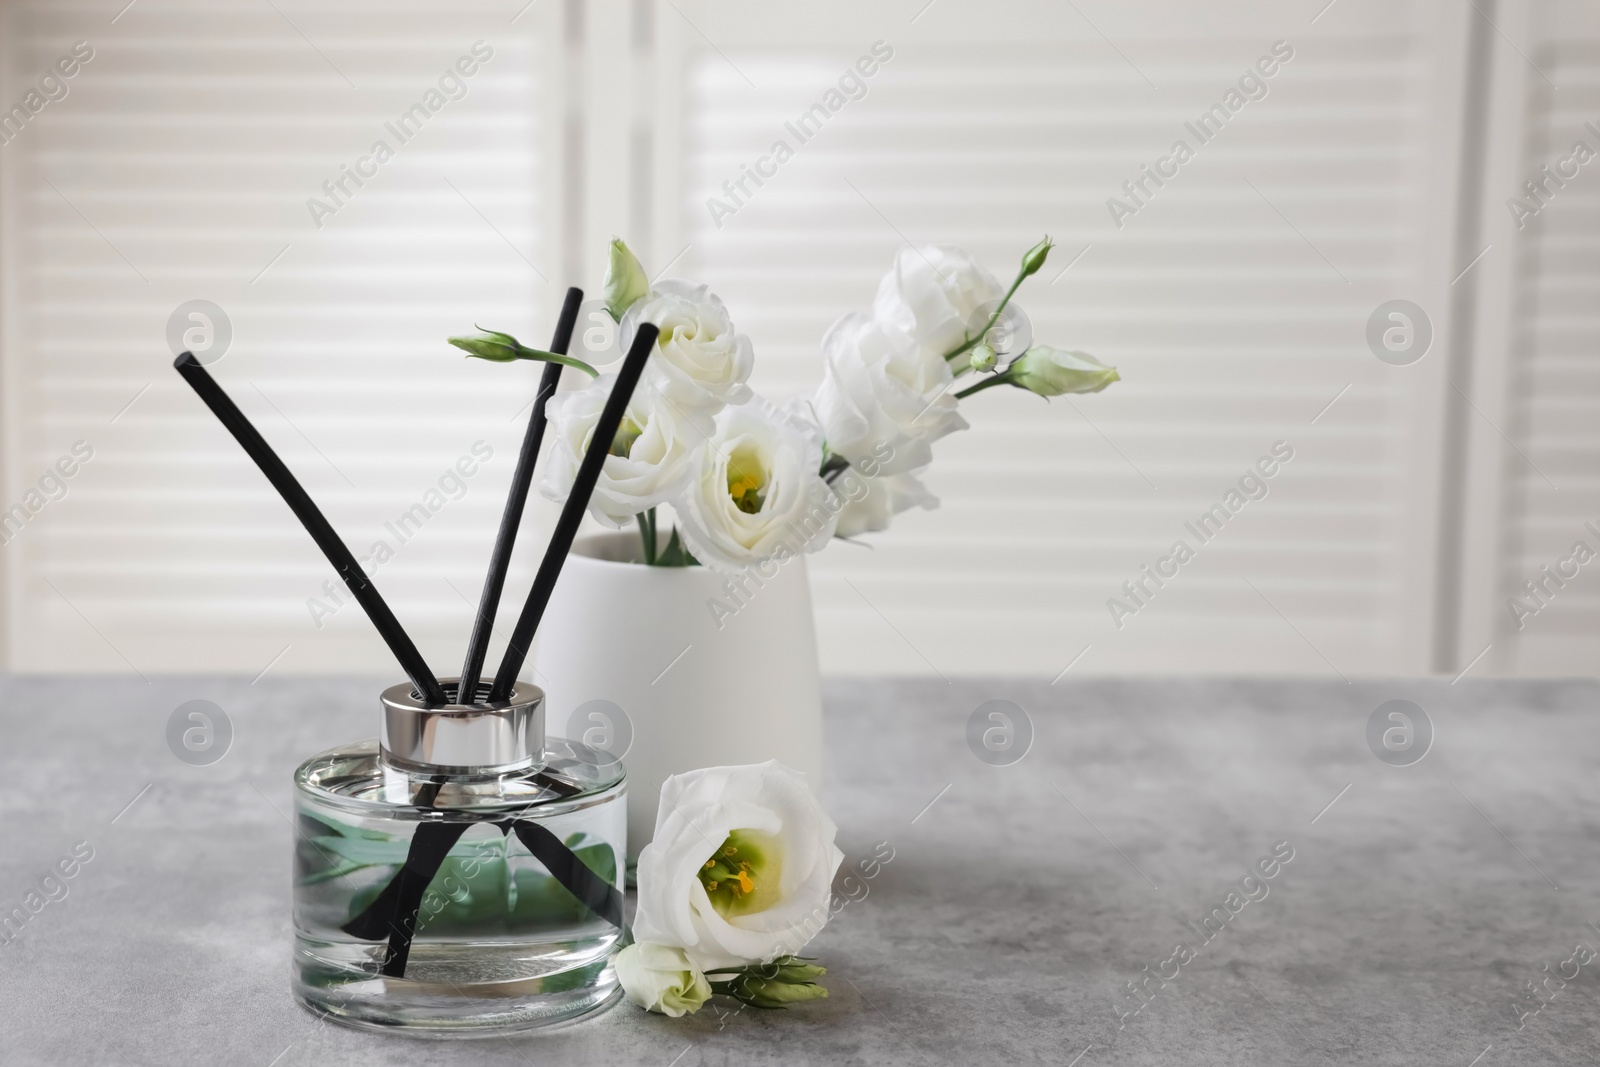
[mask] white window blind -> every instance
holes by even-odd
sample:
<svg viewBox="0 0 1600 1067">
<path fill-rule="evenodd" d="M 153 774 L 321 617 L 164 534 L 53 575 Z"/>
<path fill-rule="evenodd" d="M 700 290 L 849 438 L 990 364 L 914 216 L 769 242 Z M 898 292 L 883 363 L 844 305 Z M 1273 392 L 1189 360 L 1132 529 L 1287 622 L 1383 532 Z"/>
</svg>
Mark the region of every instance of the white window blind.
<svg viewBox="0 0 1600 1067">
<path fill-rule="evenodd" d="M 1048 267 L 1019 294 L 1041 337 L 1118 364 L 1125 380 L 1101 395 L 1051 402 L 997 389 L 962 403 L 974 429 L 939 442 L 927 481 L 943 508 L 905 516 L 869 551 L 837 544 L 812 562 L 824 664 L 837 671 L 1061 671 L 1088 647 L 1078 668 L 1362 673 L 1427 669 L 1443 365 L 1439 357 L 1406 368 L 1382 365 L 1365 346 L 1365 319 L 1383 301 L 1406 297 L 1434 310 L 1435 348 L 1446 350 L 1465 17 L 1453 5 L 1344 2 L 1325 13 L 1260 4 L 933 5 L 922 12 L 812 6 L 786 17 L 722 2 L 678 3 L 660 13 L 661 108 L 654 174 L 666 176 L 654 253 L 658 262 L 687 247 L 677 269 L 712 283 L 757 344 L 757 386 L 781 398 L 810 390 L 819 375 L 817 340 L 837 314 L 869 305 L 876 280 L 905 244 L 962 244 L 1004 277 L 1043 231 L 1060 242 Z M 1295 458 L 1208 544 L 1184 530 L 1281 439 Z M 1294 50 L 1266 86 L 1205 145 L 1188 129 L 1280 40 Z M 881 39 L 895 55 L 804 144 L 787 128 Z M 1197 555 L 1118 630 L 1106 603 L 1181 538 Z M 1119 229 L 1105 203 L 1183 138 L 1196 154 Z M 795 156 L 718 226 L 705 201 L 784 138 Z"/>
<path fill-rule="evenodd" d="M 1487 208 L 1505 220 L 1515 304 L 1509 339 L 1508 425 L 1518 447 L 1504 457 L 1505 494 L 1498 519 L 1503 529 L 1497 596 L 1487 605 L 1498 668 L 1521 673 L 1594 673 L 1600 666 L 1600 560 L 1583 561 L 1573 548 L 1579 541 L 1600 552 L 1600 500 L 1600 158 L 1579 164 L 1572 147 L 1580 141 L 1600 153 L 1600 17 L 1591 3 L 1531 4 L 1517 32 L 1527 59 L 1508 58 L 1525 86 L 1520 143 L 1505 146 L 1516 161 L 1515 185 L 1492 189 Z M 1519 228 L 1511 222 L 1510 199 L 1538 211 Z M 1541 181 L 1540 196 L 1531 196 L 1521 186 L 1527 181 Z M 1567 179 L 1556 173 L 1561 160 L 1569 160 Z M 1543 167 L 1550 167 L 1556 181 L 1543 180 Z M 1513 600 L 1527 610 L 1514 613 Z"/>
<path fill-rule="evenodd" d="M 710 282 L 757 345 L 757 388 L 779 401 L 811 391 L 820 375 L 818 340 L 838 314 L 869 305 L 877 279 L 907 242 L 965 245 L 1003 278 L 1042 232 L 1060 246 L 1020 296 L 1040 338 L 1114 362 L 1125 379 L 1101 395 L 1052 401 L 994 389 L 963 404 L 973 430 L 941 440 L 927 481 L 944 506 L 905 515 L 869 549 L 837 544 L 811 561 L 824 668 L 836 672 L 1034 672 L 1140 670 L 1369 674 L 1461 668 L 1484 648 L 1475 672 L 1593 672 L 1600 624 L 1591 564 L 1518 632 L 1505 602 L 1598 519 L 1595 342 L 1596 161 L 1518 231 L 1502 203 L 1600 114 L 1600 32 L 1590 4 L 1505 0 L 1488 14 L 1440 0 L 1311 4 L 1141 2 L 744 5 L 720 0 L 568 0 L 560 4 L 361 2 L 51 4 L 0 0 L 0 105 L 10 109 L 83 40 L 94 54 L 0 138 L 0 405 L 5 663 L 26 670 L 394 670 L 358 609 L 325 590 L 332 572 L 243 455 L 172 373 L 164 332 L 174 308 L 203 298 L 227 311 L 234 339 L 214 373 L 282 454 L 360 556 L 387 545 L 376 581 L 438 672 L 455 669 L 537 368 L 462 365 L 442 339 L 479 323 L 542 339 L 565 284 L 598 285 L 607 238 L 626 235 L 654 269 Z M 1409 367 L 1379 363 L 1364 336 L 1373 309 L 1396 298 L 1417 302 L 1432 320 L 1431 352 Z M 1295 454 L 1213 538 L 1190 530 L 1280 440 Z M 1469 49 L 1474 33 L 1487 36 L 1493 63 L 1482 174 L 1470 177 Z M 780 138 L 793 152 L 718 219 L 706 207 L 772 152 Z M 1196 555 L 1152 594 L 1143 573 L 1182 539 Z M 439 80 L 481 40 L 494 53 L 456 88 Z M 1194 154 L 1158 187 L 1145 177 L 1182 139 Z M 1279 41 L 1294 54 L 1256 84 L 1239 81 Z M 840 82 L 881 41 L 871 75 Z M 1471 344 L 1452 336 L 1465 291 Z M 1108 599 L 1140 607 L 1117 628 Z M 526 588 L 528 550 L 507 594 Z M 1484 219 L 1470 248 L 1462 218 Z M 1138 208 L 1113 221 L 1110 197 Z"/>
<path fill-rule="evenodd" d="M 439 673 L 452 673 L 464 643 L 521 428 L 512 418 L 531 396 L 536 372 L 463 361 L 444 339 L 480 323 L 537 338 L 549 331 L 556 290 L 553 125 L 559 129 L 559 9 L 551 5 L 376 3 L 183 4 L 144 0 L 128 9 L 75 3 L 3 3 L 4 101 L 16 101 L 81 40 L 95 54 L 0 153 L 4 190 L 6 508 L 23 501 L 78 440 L 94 453 L 3 547 L 8 663 L 17 668 L 57 670 L 394 670 L 371 627 L 331 580 L 333 571 L 238 447 L 172 371 L 165 335 L 169 313 L 188 300 L 213 300 L 232 320 L 232 348 L 210 369 L 286 461 L 359 556 L 384 556 L 375 581 Z"/>
</svg>

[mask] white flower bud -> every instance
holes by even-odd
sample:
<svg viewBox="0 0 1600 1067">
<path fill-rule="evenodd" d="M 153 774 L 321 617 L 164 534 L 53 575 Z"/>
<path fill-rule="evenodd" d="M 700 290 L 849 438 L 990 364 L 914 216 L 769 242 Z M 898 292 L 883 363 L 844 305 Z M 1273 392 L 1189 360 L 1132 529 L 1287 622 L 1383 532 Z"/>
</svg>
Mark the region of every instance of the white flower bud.
<svg viewBox="0 0 1600 1067">
<path fill-rule="evenodd" d="M 1005 378 L 1013 384 L 1045 397 L 1073 393 L 1092 393 L 1100 391 L 1121 378 L 1115 369 L 1084 353 L 1061 350 L 1035 344 L 1006 371 Z"/>
<path fill-rule="evenodd" d="M 676 1018 L 696 1012 L 713 994 L 704 975 L 695 968 L 682 948 L 664 945 L 639 943 L 627 946 L 616 957 L 614 963 L 617 978 L 629 1000 L 644 1009 Z"/>
<path fill-rule="evenodd" d="M 621 239 L 615 237 L 611 243 L 607 268 L 603 284 L 604 300 L 613 318 L 619 320 L 625 311 L 649 292 L 648 278 L 642 266 L 631 251 Z"/>
</svg>

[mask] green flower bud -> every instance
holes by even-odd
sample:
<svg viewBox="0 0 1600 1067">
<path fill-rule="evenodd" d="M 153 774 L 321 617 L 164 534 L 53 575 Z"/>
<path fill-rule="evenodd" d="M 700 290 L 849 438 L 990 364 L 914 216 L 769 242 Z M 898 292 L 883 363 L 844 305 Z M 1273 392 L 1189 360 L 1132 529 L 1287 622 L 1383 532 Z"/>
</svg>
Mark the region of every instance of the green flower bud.
<svg viewBox="0 0 1600 1067">
<path fill-rule="evenodd" d="M 620 238 L 614 238 L 610 245 L 609 257 L 603 285 L 603 292 L 607 308 L 614 319 L 619 321 L 625 311 L 649 292 L 649 280 L 642 266 L 632 252 Z"/>
<path fill-rule="evenodd" d="M 814 979 L 826 973 L 826 968 L 815 964 L 800 962 L 786 963 L 779 968 L 778 977 L 784 981 L 794 983 L 801 983 L 810 982 Z"/>
<path fill-rule="evenodd" d="M 970 358 L 970 365 L 974 371 L 985 372 L 990 370 L 996 365 L 997 353 L 989 344 L 980 343 L 972 350 Z"/>
<path fill-rule="evenodd" d="M 1100 391 L 1121 378 L 1117 370 L 1084 353 L 1060 350 L 1035 344 L 1008 368 L 1004 376 L 1010 383 L 1045 397 L 1073 393 L 1092 393 Z"/>
<path fill-rule="evenodd" d="M 593 377 L 599 376 L 597 370 L 577 357 L 526 347 L 509 334 L 480 328 L 477 335 L 449 337 L 448 343 L 465 351 L 468 355 L 494 362 L 513 362 L 520 359 L 545 362 L 553 362 L 579 369 Z"/>
<path fill-rule="evenodd" d="M 788 1005 L 828 997 L 827 989 L 815 983 L 814 979 L 826 973 L 826 968 L 812 963 L 808 958 L 786 955 L 766 963 L 747 965 L 719 975 L 713 975 L 710 985 L 713 992 L 731 996 L 747 1004 L 762 1008 L 784 1008 Z"/>
<path fill-rule="evenodd" d="M 1043 266 L 1050 250 L 1055 245 L 1047 235 L 1036 245 L 1023 255 L 1022 261 L 1021 278 L 1025 278 L 1034 274 Z"/>
<path fill-rule="evenodd" d="M 829 995 L 826 988 L 811 982 L 786 982 L 781 975 L 770 979 L 748 976 L 737 980 L 737 988 L 734 994 L 738 999 L 754 1006 L 764 1008 L 784 1008 L 791 1004 L 825 998 Z"/>
<path fill-rule="evenodd" d="M 481 329 L 478 335 L 449 337 L 448 343 L 465 351 L 470 355 L 494 362 L 512 362 L 519 358 L 518 351 L 520 346 L 514 338 L 507 334 Z"/>
</svg>

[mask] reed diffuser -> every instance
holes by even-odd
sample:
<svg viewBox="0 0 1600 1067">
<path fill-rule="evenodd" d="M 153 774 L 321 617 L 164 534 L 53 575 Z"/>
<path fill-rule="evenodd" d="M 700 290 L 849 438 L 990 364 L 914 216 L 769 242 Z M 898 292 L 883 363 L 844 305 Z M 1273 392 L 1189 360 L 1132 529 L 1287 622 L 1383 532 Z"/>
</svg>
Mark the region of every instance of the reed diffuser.
<svg viewBox="0 0 1600 1067">
<path fill-rule="evenodd" d="M 355 1026 L 444 1034 L 543 1028 L 604 1008 L 620 996 L 612 959 L 626 936 L 620 885 L 626 848 L 625 777 L 621 764 L 574 741 L 545 737 L 545 694 L 517 679 L 626 408 L 656 342 L 656 327 L 643 326 L 629 347 L 492 682 L 478 681 L 556 383 L 583 294 L 574 288 L 568 293 L 550 350 L 532 356 L 548 361 L 525 433 L 460 677 L 440 679 L 429 667 L 366 573 L 297 480 L 198 360 L 186 351 L 174 366 L 255 462 L 337 571 L 389 647 L 409 680 L 381 693 L 378 736 L 315 755 L 296 770 L 293 990 L 312 1011 Z"/>
</svg>

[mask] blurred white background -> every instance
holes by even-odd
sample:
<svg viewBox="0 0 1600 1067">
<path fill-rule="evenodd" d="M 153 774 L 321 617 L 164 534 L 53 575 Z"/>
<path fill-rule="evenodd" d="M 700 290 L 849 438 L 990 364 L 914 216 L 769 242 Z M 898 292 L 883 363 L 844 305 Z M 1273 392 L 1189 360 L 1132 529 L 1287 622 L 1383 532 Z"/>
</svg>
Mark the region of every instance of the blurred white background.
<svg viewBox="0 0 1600 1067">
<path fill-rule="evenodd" d="M 479 441 L 490 458 L 379 571 L 376 582 L 435 664 L 459 659 L 538 368 L 466 363 L 443 339 L 480 323 L 543 344 L 566 284 L 598 290 L 608 238 L 625 236 L 652 270 L 709 282 L 757 347 L 756 388 L 779 400 L 809 392 L 820 376 L 817 341 L 836 316 L 869 305 L 877 279 L 906 243 L 964 245 L 1006 280 L 1022 251 L 1048 232 L 1060 246 L 1019 295 L 1041 339 L 1112 362 L 1125 379 L 1101 395 L 1054 400 L 994 389 L 962 403 L 972 429 L 939 442 L 928 481 L 943 507 L 905 515 L 870 548 L 838 543 L 810 561 L 826 672 L 1017 673 L 1188 671 L 1277 674 L 1595 674 L 1600 652 L 1600 561 L 1558 584 L 1540 575 L 1600 535 L 1600 160 L 1527 193 L 1581 141 L 1600 152 L 1600 8 L 1581 2 L 1346 0 L 1298 2 L 735 3 L 722 0 L 0 3 L 0 106 L 12 109 L 0 153 L 0 509 L 17 506 L 0 547 L 4 667 L 23 671 L 395 671 L 353 603 L 330 614 L 332 571 L 245 457 L 171 371 L 167 320 L 187 300 L 212 300 L 231 321 L 232 345 L 213 371 L 362 553 Z M 1294 459 L 1135 616 L 1115 625 L 1108 604 L 1279 442 Z M 1366 339 L 1373 311 L 1397 298 L 1420 305 L 1433 331 L 1427 355 L 1404 366 L 1379 361 Z M 804 145 L 787 129 L 875 47 L 892 54 Z M 1188 130 L 1273 48 L 1291 53 L 1207 143 Z M 796 152 L 730 216 L 715 219 L 706 202 L 783 138 Z M 1196 153 L 1132 214 L 1115 221 L 1107 203 L 1183 139 Z M 440 104 L 404 143 L 387 127 L 433 91 Z M 520 600 L 543 537 L 528 533 L 507 594 Z M 322 187 L 359 165 L 369 175 L 334 201 Z M 1508 199 L 1540 208 L 1518 223 Z M 363 163 L 382 139 L 394 158 Z"/>
</svg>

